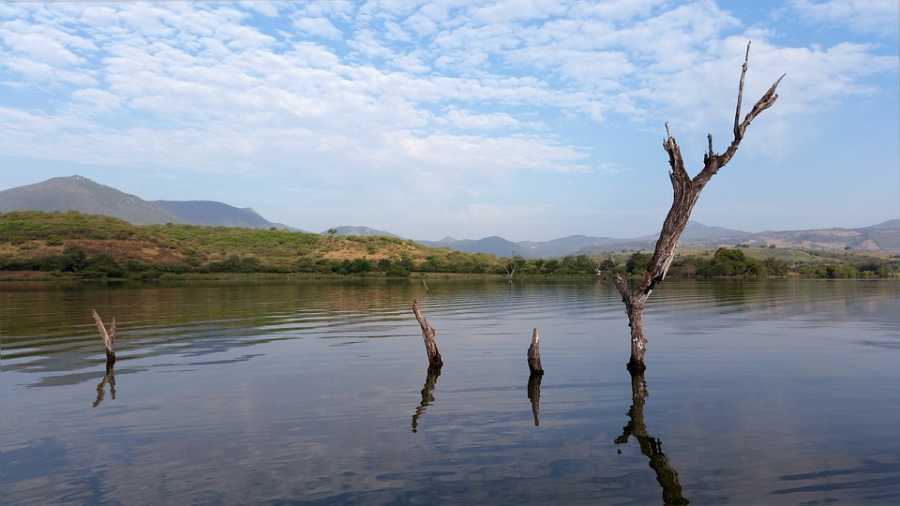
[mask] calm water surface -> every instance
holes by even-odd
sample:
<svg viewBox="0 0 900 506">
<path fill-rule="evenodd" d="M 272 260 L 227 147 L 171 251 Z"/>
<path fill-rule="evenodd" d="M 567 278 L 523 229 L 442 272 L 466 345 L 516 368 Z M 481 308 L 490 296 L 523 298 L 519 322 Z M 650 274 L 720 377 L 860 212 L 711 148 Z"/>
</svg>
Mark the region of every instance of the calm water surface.
<svg viewBox="0 0 900 506">
<path fill-rule="evenodd" d="M 589 282 L 523 283 L 432 281 L 429 293 L 413 282 L 325 283 L 69 289 L 0 285 L 2 368 L 0 375 L 0 504 L 659 504 L 900 504 L 900 283 L 849 281 L 667 283 L 654 294 L 647 312 L 648 370 L 642 382 L 626 373 L 627 329 L 622 306 L 611 285 Z M 419 329 L 408 308 L 415 296 L 434 325 L 445 364 L 439 376 L 428 376 Z M 103 315 L 119 317 L 118 362 L 106 375 L 102 345 L 88 313 L 94 306 Z M 541 328 L 544 378 L 530 383 L 525 355 L 533 326 Z"/>
</svg>

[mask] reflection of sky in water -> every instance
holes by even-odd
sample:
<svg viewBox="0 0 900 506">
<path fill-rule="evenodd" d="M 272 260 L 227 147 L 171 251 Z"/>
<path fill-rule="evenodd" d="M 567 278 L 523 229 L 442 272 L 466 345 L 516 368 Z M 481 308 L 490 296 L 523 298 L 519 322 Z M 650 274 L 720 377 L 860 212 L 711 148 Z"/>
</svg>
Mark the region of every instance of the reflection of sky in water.
<svg viewBox="0 0 900 506">
<path fill-rule="evenodd" d="M 2 339 L 0 478 L 4 503 L 265 503 L 292 502 L 356 504 L 435 503 L 660 504 L 661 486 L 636 440 L 616 446 L 634 400 L 626 371 L 627 331 L 623 310 L 611 287 L 589 283 L 506 284 L 475 282 L 431 282 L 429 295 L 415 283 L 330 284 L 43 290 L 5 286 L 0 294 L 0 335 Z M 899 283 L 802 281 L 761 283 L 668 283 L 655 293 L 647 313 L 648 353 L 647 392 L 642 415 L 649 434 L 658 439 L 691 504 L 900 504 L 900 297 Z M 434 325 L 446 364 L 412 433 L 411 423 L 426 383 L 425 359 L 418 328 L 406 306 L 417 295 Z M 114 372 L 116 399 L 104 377 L 102 347 L 87 312 L 92 307 L 120 318 L 119 359 Z M 540 389 L 540 427 L 534 427 L 525 353 L 534 326 L 542 329 L 542 360 L 546 373 Z M 94 409 L 101 385 L 105 396 Z"/>
</svg>

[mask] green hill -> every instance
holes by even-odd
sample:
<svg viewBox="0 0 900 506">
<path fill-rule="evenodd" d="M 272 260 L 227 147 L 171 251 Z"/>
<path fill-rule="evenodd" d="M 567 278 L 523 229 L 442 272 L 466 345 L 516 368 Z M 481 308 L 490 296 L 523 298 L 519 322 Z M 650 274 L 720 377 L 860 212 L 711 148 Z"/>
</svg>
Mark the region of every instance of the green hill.
<svg viewBox="0 0 900 506">
<path fill-rule="evenodd" d="M 174 224 L 137 226 L 115 218 L 71 212 L 53 213 L 18 211 L 0 215 L 0 270 L 28 270 L 73 272 L 115 277 L 134 272 L 306 272 L 329 273 L 383 272 L 402 274 L 439 265 L 449 272 L 492 272 L 502 270 L 498 259 L 490 255 L 461 253 L 427 247 L 400 238 L 325 235 L 276 229 L 259 229 L 214 227 Z"/>
</svg>

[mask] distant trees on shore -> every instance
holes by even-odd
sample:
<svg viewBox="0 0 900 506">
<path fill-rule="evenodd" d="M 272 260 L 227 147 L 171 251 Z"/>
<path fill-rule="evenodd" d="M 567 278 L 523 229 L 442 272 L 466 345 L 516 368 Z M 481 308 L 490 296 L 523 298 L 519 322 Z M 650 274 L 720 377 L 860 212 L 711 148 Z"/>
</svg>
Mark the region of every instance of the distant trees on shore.
<svg viewBox="0 0 900 506">
<path fill-rule="evenodd" d="M 390 277 L 405 277 L 415 273 L 504 274 L 503 265 L 516 265 L 516 276 L 596 276 L 599 270 L 606 278 L 617 274 L 636 277 L 642 275 L 650 258 L 646 252 L 635 252 L 616 261 L 611 257 L 600 260 L 587 255 L 577 255 L 546 259 L 527 259 L 516 256 L 505 260 L 486 255 L 475 255 L 453 252 L 440 256 L 434 255 L 418 261 L 407 255 L 379 259 L 359 258 L 338 260 L 302 255 L 290 267 L 267 265 L 264 259 L 248 255 L 231 255 L 221 260 L 204 263 L 193 257 L 184 262 L 151 264 L 134 260 L 118 261 L 107 253 L 91 253 L 76 246 L 65 247 L 61 254 L 19 260 L 0 257 L 0 271 L 36 271 L 70 273 L 86 278 L 126 278 L 153 279 L 165 274 L 202 273 L 295 273 L 357 275 L 382 275 Z M 900 273 L 899 262 L 874 258 L 829 262 L 792 264 L 772 256 L 760 260 L 748 256 L 741 248 L 722 248 L 716 250 L 712 255 L 690 254 L 676 257 L 668 273 L 670 278 L 746 278 L 751 279 L 791 276 L 809 278 L 891 278 Z"/>
</svg>

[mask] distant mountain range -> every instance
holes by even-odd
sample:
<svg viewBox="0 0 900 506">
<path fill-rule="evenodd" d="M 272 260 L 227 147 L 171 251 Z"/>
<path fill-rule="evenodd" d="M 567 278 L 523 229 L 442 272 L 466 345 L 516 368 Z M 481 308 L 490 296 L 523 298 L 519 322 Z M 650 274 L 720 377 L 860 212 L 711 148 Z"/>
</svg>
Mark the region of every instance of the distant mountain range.
<svg viewBox="0 0 900 506">
<path fill-rule="evenodd" d="M 324 234 L 332 234 L 342 236 L 379 236 L 397 238 L 400 236 L 385 231 L 363 226 L 338 226 L 322 232 Z"/>
<path fill-rule="evenodd" d="M 251 209 L 235 207 L 224 203 L 211 201 L 146 201 L 138 197 L 80 176 L 52 178 L 40 183 L 0 191 L 0 213 L 16 210 L 70 211 L 111 216 L 136 224 L 178 223 L 211 226 L 291 229 L 285 225 L 269 221 Z M 770 231 L 754 233 L 690 222 L 680 240 L 681 247 L 704 248 L 742 244 L 788 248 L 871 251 L 900 251 L 900 219 L 894 219 L 874 226 L 857 228 L 836 228 L 788 231 Z M 529 241 L 513 242 L 497 235 L 478 239 L 458 239 L 447 237 L 438 241 L 416 241 L 423 245 L 473 253 L 485 253 L 501 256 L 520 255 L 527 258 L 545 258 L 579 254 L 599 254 L 620 250 L 651 250 L 654 246 L 657 236 L 651 235 L 628 239 L 575 235 L 547 241 Z M 338 226 L 322 233 L 346 236 L 374 236 L 399 237 L 389 232 L 362 226 Z"/>
<path fill-rule="evenodd" d="M 171 223 L 252 228 L 289 228 L 282 224 L 270 222 L 251 209 L 234 207 L 220 202 L 208 201 L 146 201 L 136 196 L 76 175 L 76 176 L 53 178 L 40 183 L 0 191 L 0 213 L 16 210 L 59 211 L 77 211 L 82 213 L 112 216 L 137 225 Z"/>
<path fill-rule="evenodd" d="M 900 251 L 900 218 L 869 227 L 853 228 L 836 228 L 788 231 L 770 231 L 754 233 L 690 222 L 682 235 L 679 243 L 681 247 L 705 248 L 746 244 L 750 246 L 838 250 L 849 249 L 859 251 Z M 529 241 L 513 242 L 498 236 L 492 236 L 477 240 L 446 238 L 436 241 L 417 241 L 424 245 L 474 253 L 488 253 L 500 256 L 520 255 L 526 258 L 542 258 L 581 254 L 595 255 L 620 250 L 650 250 L 654 248 L 657 236 L 651 235 L 628 239 L 576 235 L 548 241 Z"/>
</svg>

